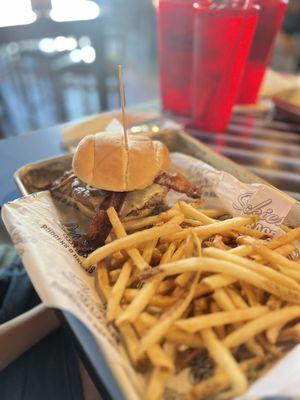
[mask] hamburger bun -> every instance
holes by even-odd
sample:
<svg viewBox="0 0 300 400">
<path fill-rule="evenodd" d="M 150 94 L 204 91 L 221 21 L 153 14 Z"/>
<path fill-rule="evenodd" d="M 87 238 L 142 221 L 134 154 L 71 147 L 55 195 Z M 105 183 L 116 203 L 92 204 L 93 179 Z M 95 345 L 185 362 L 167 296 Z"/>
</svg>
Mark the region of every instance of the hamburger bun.
<svg viewBox="0 0 300 400">
<path fill-rule="evenodd" d="M 109 191 L 122 192 L 143 189 L 152 184 L 157 175 L 169 164 L 170 160 L 168 150 L 165 145 L 158 141 L 153 141 L 148 137 L 140 135 L 132 136 L 128 135 L 128 151 L 125 146 L 123 133 L 117 133 L 101 132 L 94 135 L 90 135 L 81 140 L 76 149 L 73 159 L 73 169 L 78 178 L 88 185 L 92 187 Z"/>
</svg>

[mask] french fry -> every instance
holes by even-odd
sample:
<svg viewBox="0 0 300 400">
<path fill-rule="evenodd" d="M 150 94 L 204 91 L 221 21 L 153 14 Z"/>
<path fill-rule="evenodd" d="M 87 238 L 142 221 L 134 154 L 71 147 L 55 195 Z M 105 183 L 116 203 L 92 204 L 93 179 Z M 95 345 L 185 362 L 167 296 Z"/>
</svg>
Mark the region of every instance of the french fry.
<svg viewBox="0 0 300 400">
<path fill-rule="evenodd" d="M 225 325 L 219 325 L 214 327 L 214 330 L 217 335 L 218 339 L 223 339 L 226 335 Z M 210 311 L 212 315 L 216 313 L 221 311 L 221 309 L 217 303 L 215 302 L 211 302 L 210 307 Z"/>
<path fill-rule="evenodd" d="M 123 267 L 119 276 L 109 295 L 107 305 L 107 310 L 106 314 L 107 320 L 108 322 L 112 322 L 115 319 L 117 311 L 118 308 L 124 292 L 129 280 L 132 269 L 130 262 L 126 262 L 123 266 Z"/>
<path fill-rule="evenodd" d="M 106 266 L 104 262 L 100 262 L 97 267 L 96 274 L 95 286 L 96 290 L 100 297 L 103 302 L 106 302 L 109 296 L 111 289 L 109 279 L 109 275 Z"/>
<path fill-rule="evenodd" d="M 229 213 L 224 209 L 216 210 L 218 209 L 201 209 L 201 212 L 207 216 L 212 218 L 216 219 L 227 214 Z"/>
<path fill-rule="evenodd" d="M 230 352 L 224 345 L 221 341 L 219 341 L 212 329 L 204 329 L 202 332 L 202 337 L 204 344 L 207 348 L 210 355 L 214 360 L 219 367 L 223 370 L 228 377 L 230 381 L 235 395 L 240 395 L 247 389 L 248 385 L 248 381 L 245 375 L 242 371 L 240 367 Z"/>
<path fill-rule="evenodd" d="M 253 229 L 246 226 L 236 229 L 241 233 L 250 236 L 254 238 L 260 239 L 266 237 L 264 236 L 268 236 L 267 234 Z"/>
<path fill-rule="evenodd" d="M 200 240 L 198 236 L 193 232 L 192 231 L 192 235 L 194 242 L 195 245 L 197 250 L 197 256 L 200 257 L 202 256 L 202 240 Z"/>
<path fill-rule="evenodd" d="M 227 261 L 219 260 L 216 264 L 216 260 L 207 257 L 197 258 L 196 257 L 185 260 L 181 260 L 155 267 L 150 271 L 145 271 L 141 272 L 141 276 L 146 277 L 150 275 L 161 274 L 165 277 L 179 274 L 183 272 L 203 272 L 222 273 L 226 269 L 226 274 L 251 284 L 256 287 L 266 291 L 277 296 L 283 300 L 291 302 L 291 303 L 300 304 L 300 291 L 293 288 L 289 288 L 269 279 L 264 276 L 262 276 L 258 273 L 239 265 Z M 220 251 L 217 248 L 212 250 Z"/>
<path fill-rule="evenodd" d="M 278 265 L 284 268 L 288 268 L 300 271 L 300 263 L 293 261 L 289 260 L 281 255 L 271 250 L 266 246 L 263 245 L 259 243 L 258 243 L 253 246 L 255 251 L 270 262 L 271 263 L 275 265 Z"/>
<path fill-rule="evenodd" d="M 186 218 L 190 218 L 199 221 L 203 224 L 210 224 L 216 222 L 215 220 L 209 217 L 203 213 L 198 209 L 196 209 L 191 205 L 180 200 L 179 205 L 181 212 L 182 212 Z"/>
<path fill-rule="evenodd" d="M 201 283 L 197 286 L 195 297 L 199 296 L 197 295 L 205 294 L 216 289 L 228 286 L 236 282 L 236 278 L 229 276 L 221 274 L 215 274 L 213 275 L 212 275 L 202 279 Z M 203 287 L 202 292 L 201 291 L 201 287 Z M 205 288 L 209 289 L 205 291 Z"/>
<path fill-rule="evenodd" d="M 174 280 L 171 279 L 167 280 L 167 279 L 160 283 L 159 287 L 158 285 L 157 294 L 162 294 L 164 295 L 168 293 L 173 289 L 175 288 L 175 285 Z"/>
<path fill-rule="evenodd" d="M 172 294 L 167 296 L 165 295 L 154 294 L 150 299 L 149 302 L 149 306 L 153 306 L 161 308 L 167 308 L 175 304 L 178 299 L 177 297 Z M 133 289 L 129 288 L 125 290 L 123 298 L 125 303 L 126 302 L 132 302 L 135 297 L 140 293 L 140 289 Z"/>
<path fill-rule="evenodd" d="M 267 244 L 267 247 L 270 249 L 275 249 L 284 245 L 289 244 L 296 240 L 300 238 L 300 227 L 290 230 L 290 231 L 275 239 L 274 239 Z"/>
<path fill-rule="evenodd" d="M 167 234 L 171 234 L 181 228 L 177 225 L 173 224 L 166 224 L 161 226 L 152 228 L 142 231 L 136 232 L 116 240 L 106 245 L 99 248 L 93 252 L 83 261 L 82 265 L 86 268 L 101 261 L 105 258 L 117 251 L 129 249 L 137 246 L 146 242 L 160 237 Z"/>
<path fill-rule="evenodd" d="M 111 207 L 107 210 L 107 214 L 111 224 L 117 237 L 117 238 L 121 238 L 126 237 L 127 234 L 120 220 L 116 211 L 113 207 Z M 132 248 L 127 250 L 128 255 L 130 256 L 132 260 L 138 268 L 138 269 L 142 270 L 150 267 L 149 266 L 149 265 L 141 255 L 137 248 Z"/>
<path fill-rule="evenodd" d="M 159 368 L 162 370 L 167 371 L 171 373 L 175 373 L 175 369 L 174 362 L 159 345 L 156 344 L 154 345 L 148 349 L 146 353 L 150 361 L 154 367 Z M 147 329 L 146 327 L 140 319 L 137 319 L 133 324 L 140 337 L 140 338 L 145 335 Z"/>
<path fill-rule="evenodd" d="M 211 248 L 205 248 L 202 254 L 219 259 L 228 261 L 244 267 L 262 275 L 272 280 L 277 283 L 281 284 L 289 288 L 293 288 L 299 290 L 300 290 L 300 285 L 294 280 L 274 270 L 256 262 L 249 260 L 239 256 L 233 254 L 229 254 L 219 249 Z"/>
<path fill-rule="evenodd" d="M 171 258 L 171 261 L 175 261 L 184 258 L 185 252 L 185 241 L 183 241 L 179 246 L 175 252 L 173 254 Z"/>
<path fill-rule="evenodd" d="M 167 221 L 173 217 L 174 216 L 178 214 L 177 210 L 170 209 L 168 211 L 161 213 L 157 215 L 146 217 L 134 219 L 123 222 L 123 225 L 126 231 L 133 231 L 137 230 L 154 225 L 155 225 L 163 221 L 163 222 Z"/>
<path fill-rule="evenodd" d="M 168 235 L 163 237 L 162 240 L 167 242 L 181 240 L 185 239 L 186 237 L 194 231 L 196 235 L 204 239 L 218 233 L 222 233 L 231 229 L 234 229 L 246 225 L 253 223 L 257 219 L 254 217 L 237 217 L 228 220 L 215 222 L 208 225 L 201 226 L 193 228 L 183 229 L 182 231 Z"/>
<path fill-rule="evenodd" d="M 150 262 L 154 251 L 156 247 L 158 239 L 156 237 L 156 239 L 149 241 L 146 245 L 143 251 L 143 258 L 149 266 L 149 264 Z"/>
<path fill-rule="evenodd" d="M 223 341 L 224 345 L 230 348 L 239 346 L 260 333 L 274 326 L 288 323 L 288 322 L 300 317 L 300 306 L 289 306 L 279 310 L 273 311 L 254 320 L 246 323 L 240 328 L 229 334 Z"/>
<path fill-rule="evenodd" d="M 131 325 L 127 324 L 119 328 L 120 331 L 128 352 L 130 358 L 133 364 L 137 366 L 140 361 L 141 363 L 141 358 L 138 357 L 139 342 L 137 337 Z M 96 280 L 95 287 L 96 285 L 96 290 L 101 293 L 102 299 L 106 302 L 109 298 L 111 292 L 111 288 L 109 282 L 108 273 L 105 264 L 102 262 L 98 264 L 96 276 Z M 117 314 L 121 313 L 121 307 L 118 307 Z M 99 291 L 99 286 L 102 289 Z"/>
<path fill-rule="evenodd" d="M 121 272 L 121 268 L 116 269 L 111 271 L 109 271 L 109 280 L 111 283 L 115 283 L 117 280 Z"/>
<path fill-rule="evenodd" d="M 159 368 L 154 368 L 154 369 L 150 377 L 150 379 L 147 385 L 145 396 L 145 400 L 158 400 L 162 398 L 167 380 L 171 374 L 170 371 L 166 371 Z M 166 349 L 167 352 L 173 361 L 175 358 L 175 349 L 173 345 L 169 344 Z"/>
<path fill-rule="evenodd" d="M 165 333 L 166 339 L 171 342 L 177 345 L 185 345 L 189 347 L 198 349 L 203 347 L 203 342 L 200 336 L 196 334 L 191 334 L 187 332 L 181 330 L 173 326 Z M 157 324 L 160 320 L 149 314 L 144 312 L 138 317 L 144 322 L 147 327 L 151 328 Z"/>
<path fill-rule="evenodd" d="M 147 282 L 145 284 L 142 288 L 134 298 L 133 300 L 122 314 L 117 318 L 116 322 L 117 326 L 119 326 L 127 322 L 131 322 L 135 321 L 138 316 L 148 305 L 151 298 L 154 294 L 157 288 L 161 282 L 163 277 L 157 276 L 152 278 Z"/>
<path fill-rule="evenodd" d="M 294 341 L 294 342 L 299 343 L 300 341 L 300 323 L 299 323 L 294 326 L 283 330 L 282 330 L 279 336 L 278 340 L 279 342 Z"/>
<path fill-rule="evenodd" d="M 189 225 L 193 227 L 201 226 L 204 224 L 199 221 L 193 219 L 185 218 L 184 221 L 183 221 L 185 225 Z"/>
<path fill-rule="evenodd" d="M 193 257 L 194 245 L 192 235 L 191 235 L 189 236 L 188 236 L 185 242 L 185 254 L 184 252 L 185 258 Z M 191 273 L 187 272 L 188 273 L 183 273 L 176 278 L 175 279 L 175 284 L 181 287 L 185 287 L 190 279 L 191 277 Z"/>
<path fill-rule="evenodd" d="M 141 343 L 140 350 L 140 354 L 142 354 L 150 347 L 154 344 L 160 342 L 160 341 L 171 326 L 185 311 L 193 299 L 197 283 L 199 278 L 199 274 L 196 274 L 186 297 L 178 302 L 178 305 L 175 304 L 171 310 L 163 315 L 162 315 L 159 323 L 149 330 L 147 334 L 142 338 Z"/>
<path fill-rule="evenodd" d="M 189 332 L 194 333 L 202 330 L 208 328 L 230 324 L 236 323 L 237 322 L 246 321 L 257 318 L 269 312 L 268 307 L 264 306 L 258 306 L 256 307 L 250 307 L 246 309 L 241 310 L 237 310 L 216 312 L 212 314 L 207 314 L 176 321 L 175 325 L 176 327 Z"/>
<path fill-rule="evenodd" d="M 213 395 L 226 389 L 230 387 L 230 381 L 228 376 L 223 370 L 219 369 L 213 376 L 207 379 L 202 381 L 198 384 L 194 386 L 190 393 L 190 400 L 205 400 Z M 258 368 L 263 363 L 264 359 L 261 357 L 255 357 L 246 361 L 242 361 L 239 365 L 242 371 L 247 375 L 250 373 L 248 371 L 254 368 Z"/>
<path fill-rule="evenodd" d="M 228 297 L 226 304 L 223 300 L 224 310 L 226 305 L 227 310 L 230 310 L 230 307 L 234 307 L 233 309 L 237 308 L 238 309 L 244 309 L 249 307 L 248 305 L 240 295 L 234 290 L 228 287 L 223 290 L 227 295 Z M 264 352 L 261 346 L 257 343 L 255 339 L 250 339 L 250 340 L 245 343 L 245 344 L 248 349 L 252 354 L 257 356 L 262 357 L 264 356 Z M 235 328 L 241 327 L 241 323 L 237 323 L 232 326 Z"/>
<path fill-rule="evenodd" d="M 176 246 L 174 242 L 170 243 L 167 250 L 163 255 L 161 259 L 160 264 L 169 263 L 176 249 Z"/>
</svg>

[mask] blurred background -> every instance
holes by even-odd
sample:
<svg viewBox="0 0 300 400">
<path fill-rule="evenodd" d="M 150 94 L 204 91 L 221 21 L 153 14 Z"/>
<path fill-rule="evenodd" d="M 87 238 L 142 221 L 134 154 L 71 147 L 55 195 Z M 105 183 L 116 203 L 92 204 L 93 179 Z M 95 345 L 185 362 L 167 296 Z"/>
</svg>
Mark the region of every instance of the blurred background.
<svg viewBox="0 0 300 400">
<path fill-rule="evenodd" d="M 118 108 L 119 104 L 117 75 L 116 68 L 119 63 L 123 64 L 127 103 L 131 105 L 157 98 L 158 94 L 155 9 L 157 1 L 152 0 L 0 0 L 0 138 L 16 135 L 76 119 L 102 111 Z M 300 70 L 300 0 L 290 0 L 288 11 L 281 31 L 278 38 L 271 66 L 279 71 L 296 72 Z"/>
</svg>

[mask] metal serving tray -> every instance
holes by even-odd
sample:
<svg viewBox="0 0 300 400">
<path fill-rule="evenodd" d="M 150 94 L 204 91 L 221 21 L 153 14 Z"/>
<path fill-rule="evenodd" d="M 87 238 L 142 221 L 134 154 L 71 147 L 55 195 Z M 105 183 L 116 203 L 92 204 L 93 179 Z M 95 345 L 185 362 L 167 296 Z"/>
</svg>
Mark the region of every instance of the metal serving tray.
<svg viewBox="0 0 300 400">
<path fill-rule="evenodd" d="M 93 337 L 89 331 L 82 323 L 69 313 L 64 311 L 58 311 L 59 316 L 64 324 L 70 332 L 74 339 L 80 355 L 103 399 L 125 399 L 112 375 Z M 225 171 L 231 174 L 241 181 L 248 183 L 258 182 L 267 184 L 267 183 L 239 165 L 218 154 L 202 143 L 181 131 L 167 129 L 157 133 L 150 133 L 151 137 L 159 140 L 166 144 L 170 151 L 175 151 L 187 154 L 196 157 L 217 169 Z M 22 194 L 26 195 L 40 190 L 63 173 L 67 169 L 71 168 L 72 153 L 61 156 L 26 165 L 17 170 L 14 175 L 16 183 Z"/>
</svg>

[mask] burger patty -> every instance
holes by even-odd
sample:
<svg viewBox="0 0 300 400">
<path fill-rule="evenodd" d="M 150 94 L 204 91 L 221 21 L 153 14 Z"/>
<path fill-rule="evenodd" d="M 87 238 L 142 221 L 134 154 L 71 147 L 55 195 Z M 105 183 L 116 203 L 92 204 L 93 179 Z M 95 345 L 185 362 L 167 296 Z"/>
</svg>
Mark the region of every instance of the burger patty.
<svg viewBox="0 0 300 400">
<path fill-rule="evenodd" d="M 84 255 L 88 254 L 97 248 L 103 245 L 111 229 L 111 225 L 106 212 L 109 207 L 114 207 L 120 216 L 146 216 L 154 212 L 160 211 L 165 207 L 164 200 L 170 188 L 171 189 L 184 194 L 192 198 L 201 198 L 199 190 L 195 187 L 181 174 L 164 172 L 155 178 L 154 184 L 150 185 L 146 189 L 128 192 L 110 192 L 97 189 L 91 188 L 77 178 L 75 174 L 71 170 L 65 172 L 62 176 L 53 182 L 51 186 L 50 191 L 54 193 L 58 191 L 62 195 L 74 200 L 80 210 L 92 219 L 88 232 L 82 235 L 74 244 L 78 252 Z"/>
</svg>

